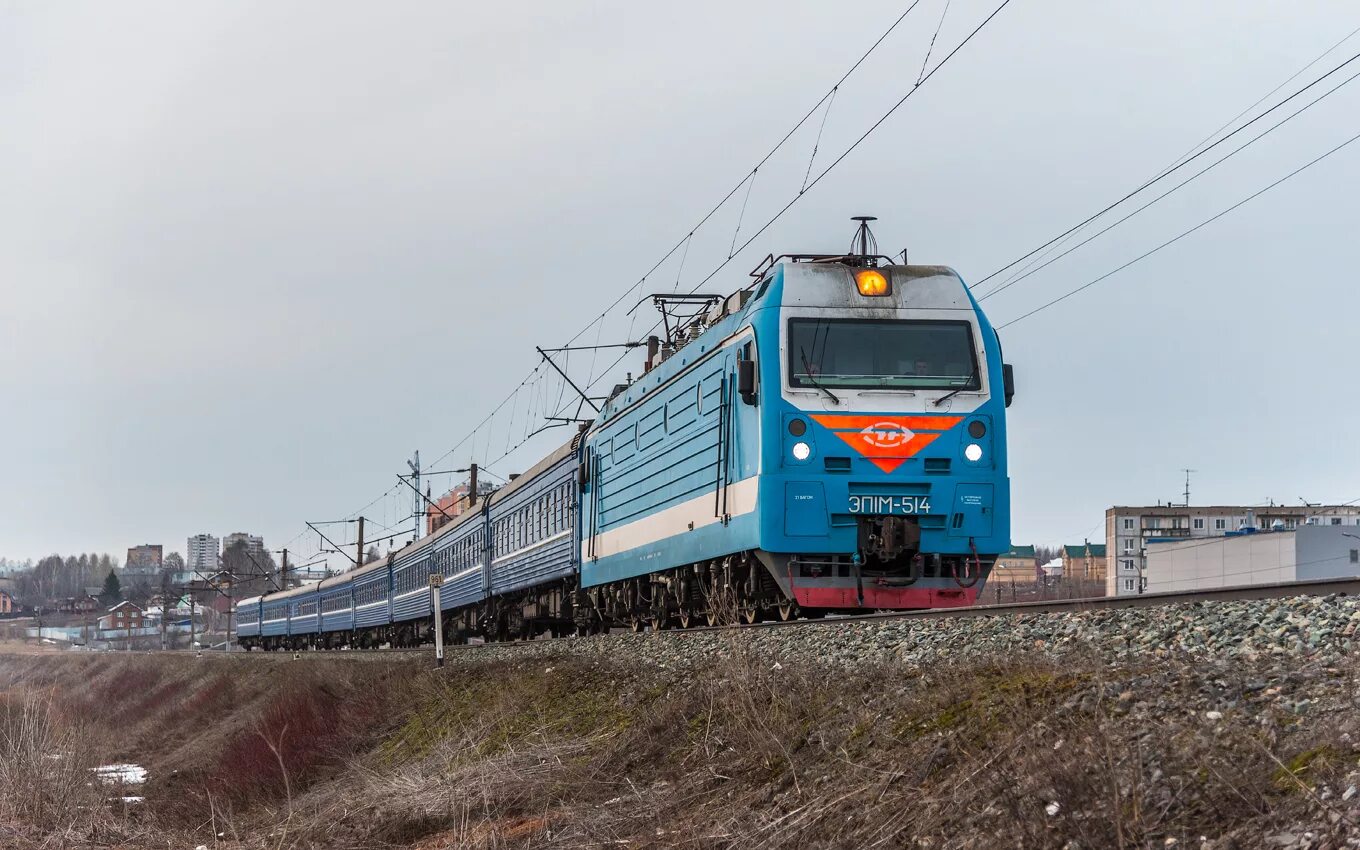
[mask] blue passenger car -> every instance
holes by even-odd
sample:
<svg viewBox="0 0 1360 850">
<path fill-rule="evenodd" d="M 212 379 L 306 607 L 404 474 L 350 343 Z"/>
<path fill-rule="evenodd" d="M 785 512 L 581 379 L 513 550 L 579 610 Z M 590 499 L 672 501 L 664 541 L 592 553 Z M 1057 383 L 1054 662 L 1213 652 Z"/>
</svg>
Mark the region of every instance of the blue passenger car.
<svg viewBox="0 0 1360 850">
<path fill-rule="evenodd" d="M 320 631 L 328 635 L 336 633 L 346 633 L 354 629 L 354 583 L 343 576 L 325 578 L 318 586 L 320 601 Z"/>
<path fill-rule="evenodd" d="M 260 634 L 260 605 L 261 597 L 256 596 L 242 600 L 235 605 L 235 628 L 237 639 L 243 642 L 247 639 L 256 639 Z"/>
</svg>

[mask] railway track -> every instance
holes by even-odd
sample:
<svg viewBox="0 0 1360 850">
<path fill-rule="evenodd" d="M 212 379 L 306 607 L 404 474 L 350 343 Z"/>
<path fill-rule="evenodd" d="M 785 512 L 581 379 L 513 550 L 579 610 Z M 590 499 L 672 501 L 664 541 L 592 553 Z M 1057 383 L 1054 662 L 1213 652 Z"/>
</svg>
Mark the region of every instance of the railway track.
<svg viewBox="0 0 1360 850">
<path fill-rule="evenodd" d="M 1284 598 L 1297 596 L 1360 595 L 1359 576 L 1190 591 L 1145 594 L 1123 597 L 1102 597 L 979 605 L 957 608 L 943 608 L 827 617 L 819 619 L 802 619 L 669 630 L 662 633 L 678 635 L 739 630 L 837 626 L 851 623 L 1036 614 L 1127 608 L 1146 608 L 1174 604 Z M 416 648 L 354 649 L 326 651 L 311 650 L 247 653 L 235 650 L 230 655 L 252 657 L 278 657 L 291 654 L 295 657 L 429 657 L 433 652 L 433 644 Z M 590 639 L 575 637 L 561 637 L 536 640 L 445 645 L 446 654 L 519 646 L 534 646 L 552 642 Z M 167 650 L 176 653 L 197 652 L 204 655 L 222 656 L 223 652 L 206 650 Z M 609 634 L 628 634 L 627 630 L 615 630 Z"/>
</svg>

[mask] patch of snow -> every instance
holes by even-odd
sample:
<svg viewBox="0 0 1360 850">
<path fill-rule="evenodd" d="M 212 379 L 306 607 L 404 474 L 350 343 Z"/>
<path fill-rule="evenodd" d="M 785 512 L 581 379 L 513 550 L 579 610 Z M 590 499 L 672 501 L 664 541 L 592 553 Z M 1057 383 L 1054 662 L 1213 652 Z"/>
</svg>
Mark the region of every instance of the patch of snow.
<svg viewBox="0 0 1360 850">
<path fill-rule="evenodd" d="M 93 771 L 99 779 L 109 784 L 126 784 L 131 785 L 142 784 L 146 781 L 147 773 L 145 768 L 136 764 L 127 763 L 107 765 L 94 768 Z"/>
<path fill-rule="evenodd" d="M 1051 817 L 1057 815 L 1061 808 L 1058 802 L 1055 801 L 1048 804 L 1045 808 L 1046 814 Z"/>
</svg>

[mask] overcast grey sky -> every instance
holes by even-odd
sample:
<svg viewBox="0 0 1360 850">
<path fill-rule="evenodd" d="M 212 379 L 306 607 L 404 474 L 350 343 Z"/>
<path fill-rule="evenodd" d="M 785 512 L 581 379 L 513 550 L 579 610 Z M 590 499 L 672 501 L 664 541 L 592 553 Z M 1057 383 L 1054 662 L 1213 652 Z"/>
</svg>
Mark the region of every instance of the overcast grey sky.
<svg viewBox="0 0 1360 850">
<path fill-rule="evenodd" d="M 534 345 L 560 344 L 624 291 L 760 158 L 906 6 L 905 0 L 645 3 L 49 3 L 0 1 L 0 554 L 18 558 L 157 542 L 181 552 L 188 534 L 248 530 L 304 555 L 317 547 L 301 522 L 365 512 L 381 527 L 410 509 L 409 493 L 379 499 L 414 448 L 430 461 L 454 445 L 535 366 Z M 1176 496 L 1183 466 L 1195 467 L 1194 502 L 1360 499 L 1356 449 L 1360 143 L 1161 253 L 1002 334 L 1020 386 L 1010 428 L 1016 542 L 1099 539 L 1104 507 Z M 877 214 L 880 243 L 977 280 L 1132 189 L 1360 24 L 1355 3 L 1014 1 L 854 153 L 704 288 L 730 292 L 765 253 L 836 250 L 848 244 L 851 214 Z M 1360 80 L 1174 196 L 984 305 L 998 324 L 1111 269 L 1360 132 Z M 925 0 L 836 96 L 818 152 L 815 174 L 913 85 L 945 0 Z M 798 191 L 821 114 L 757 175 L 742 223 L 744 238 Z M 690 287 L 726 257 L 744 191 L 643 288 Z M 441 465 L 490 462 L 527 429 L 507 413 Z M 997 0 L 953 0 L 931 59 L 932 66 L 994 8 Z M 494 465 L 503 474 L 528 466 L 559 430 Z M 585 338 L 619 342 L 631 322 L 620 310 Z M 1357 35 L 1297 82 L 1360 52 Z"/>
</svg>

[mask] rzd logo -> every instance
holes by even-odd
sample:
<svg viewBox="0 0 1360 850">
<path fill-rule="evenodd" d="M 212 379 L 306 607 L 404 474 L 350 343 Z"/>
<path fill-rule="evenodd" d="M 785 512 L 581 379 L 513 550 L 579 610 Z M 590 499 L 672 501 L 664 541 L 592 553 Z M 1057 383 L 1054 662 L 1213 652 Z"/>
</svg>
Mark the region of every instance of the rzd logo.
<svg viewBox="0 0 1360 850">
<path fill-rule="evenodd" d="M 868 444 L 879 448 L 888 449 L 896 448 L 906 445 L 916 434 L 897 423 L 888 421 L 880 421 L 863 428 L 860 432 L 862 439 Z"/>
<path fill-rule="evenodd" d="M 884 472 L 890 473 L 935 441 L 942 433 L 962 422 L 960 416 L 902 415 L 896 420 L 879 419 L 885 413 L 865 415 L 853 414 L 813 414 L 812 418 L 820 424 L 832 430 L 837 437 Z"/>
</svg>

